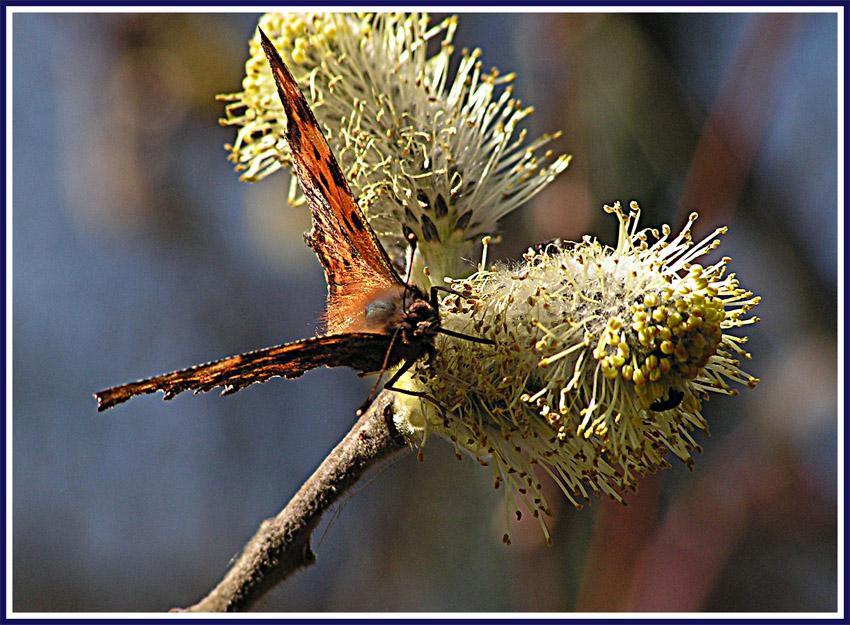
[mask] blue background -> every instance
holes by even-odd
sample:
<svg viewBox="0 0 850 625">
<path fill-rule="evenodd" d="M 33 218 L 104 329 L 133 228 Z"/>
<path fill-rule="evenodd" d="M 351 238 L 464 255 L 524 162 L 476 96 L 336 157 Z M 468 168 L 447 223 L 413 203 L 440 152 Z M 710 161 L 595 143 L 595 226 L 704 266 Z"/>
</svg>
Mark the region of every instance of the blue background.
<svg viewBox="0 0 850 625">
<path fill-rule="evenodd" d="M 537 110 L 530 123 L 532 136 L 564 129 L 556 148 L 573 155 L 572 165 L 550 189 L 505 221 L 496 257 L 515 258 L 529 245 L 559 236 L 574 240 L 589 232 L 613 244 L 616 220 L 600 211 L 602 204 L 637 199 L 644 209 L 643 225 L 682 224 L 690 210 L 700 211 L 699 237 L 726 223 L 731 229 L 720 247 L 744 286 L 763 296 L 760 325 L 747 330 L 754 359 L 743 367 L 764 382 L 736 398 L 717 397 L 704 406 L 713 437 L 695 436 L 704 449 L 692 474 L 680 464 L 647 479 L 627 509 L 598 500 L 576 511 L 547 483 L 554 546 L 547 547 L 531 515 L 512 525 L 514 545 L 503 546 L 503 493 L 493 489 L 491 472 L 469 458 L 458 462 L 450 445 L 432 438 L 422 465 L 410 453 L 379 471 L 322 523 L 313 543 L 318 562 L 269 594 L 256 609 L 287 611 L 562 611 L 835 611 L 837 604 L 837 331 L 838 271 L 837 146 L 837 19 L 831 14 L 522 14 L 462 14 L 455 45 L 483 48 L 483 66 L 518 73 L 516 95 Z M 94 390 L 239 352 L 311 336 L 323 306 L 325 287 L 320 266 L 300 235 L 310 227 L 307 211 L 286 206 L 287 176 L 281 173 L 255 185 L 239 182 L 222 147 L 235 133 L 217 124 L 223 108 L 213 95 L 238 90 L 257 14 L 14 14 L 12 20 L 12 294 L 13 569 L 13 608 L 18 611 L 159 611 L 194 603 L 216 583 L 262 520 L 277 512 L 351 425 L 369 386 L 347 370 L 316 370 L 295 381 L 274 380 L 228 396 L 143 397 L 101 415 L 95 411 Z"/>
</svg>

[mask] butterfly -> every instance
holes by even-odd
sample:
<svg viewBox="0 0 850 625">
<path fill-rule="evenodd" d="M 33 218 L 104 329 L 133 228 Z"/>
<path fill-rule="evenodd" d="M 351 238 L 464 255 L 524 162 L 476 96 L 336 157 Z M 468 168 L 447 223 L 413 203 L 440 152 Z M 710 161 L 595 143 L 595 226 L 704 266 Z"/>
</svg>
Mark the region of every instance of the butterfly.
<svg viewBox="0 0 850 625">
<path fill-rule="evenodd" d="M 327 333 L 315 337 L 249 352 L 95 392 L 100 412 L 139 395 L 163 391 L 165 401 L 184 391 L 204 392 L 223 386 L 222 396 L 231 394 L 253 383 L 261 383 L 273 377 L 295 378 L 319 366 L 346 366 L 361 372 L 382 372 L 402 364 L 383 387 L 436 401 L 424 392 L 399 388 L 394 385 L 414 363 L 427 356 L 429 363 L 436 355 L 435 338 L 438 333 L 486 344 L 494 344 L 490 340 L 457 333 L 441 327 L 438 309 L 438 291 L 446 288 L 432 286 L 429 298 L 422 289 L 401 279 L 358 205 L 306 99 L 273 44 L 260 28 L 262 45 L 271 68 L 286 117 L 285 138 L 289 146 L 296 175 L 312 212 L 312 230 L 304 235 L 306 243 L 315 251 L 323 267 L 328 286 L 327 307 L 324 317 Z M 365 409 L 377 389 L 377 383 L 358 413 Z"/>
</svg>

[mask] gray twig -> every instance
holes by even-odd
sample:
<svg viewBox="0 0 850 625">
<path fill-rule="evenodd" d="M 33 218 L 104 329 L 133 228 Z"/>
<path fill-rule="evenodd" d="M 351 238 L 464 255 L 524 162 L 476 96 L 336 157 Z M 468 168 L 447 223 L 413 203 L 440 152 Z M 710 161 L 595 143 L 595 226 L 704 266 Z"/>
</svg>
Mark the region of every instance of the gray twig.
<svg viewBox="0 0 850 625">
<path fill-rule="evenodd" d="M 311 549 L 310 538 L 324 512 L 372 467 L 406 447 L 406 443 L 394 427 L 392 420 L 393 410 L 393 394 L 386 391 L 379 395 L 370 407 L 277 516 L 263 521 L 254 537 L 250 540 L 233 566 L 223 579 L 208 595 L 184 611 L 205 612 L 242 611 L 248 609 L 269 590 L 299 569 L 315 562 L 315 556 Z"/>
</svg>

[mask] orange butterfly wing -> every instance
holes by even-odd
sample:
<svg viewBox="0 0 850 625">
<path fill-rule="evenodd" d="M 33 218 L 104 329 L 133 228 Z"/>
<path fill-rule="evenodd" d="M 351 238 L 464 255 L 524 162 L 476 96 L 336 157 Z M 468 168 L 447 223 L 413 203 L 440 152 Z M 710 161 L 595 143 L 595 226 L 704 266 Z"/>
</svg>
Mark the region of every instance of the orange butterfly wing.
<svg viewBox="0 0 850 625">
<path fill-rule="evenodd" d="M 314 229 L 304 238 L 317 254 L 324 268 L 328 285 L 327 335 L 245 353 L 97 392 L 98 410 L 103 411 L 138 395 L 163 391 L 167 401 L 183 391 L 206 392 L 216 387 L 224 387 L 223 395 L 233 393 L 253 383 L 261 383 L 272 377 L 298 377 L 308 370 L 321 366 L 346 366 L 362 372 L 380 371 L 404 361 L 414 361 L 429 352 L 440 320 L 421 292 L 404 285 L 393 268 L 389 258 L 356 203 L 348 185 L 310 108 L 290 73 L 268 38 L 260 31 L 264 48 L 272 69 L 287 118 L 285 134 L 299 181 L 311 208 Z M 385 302 L 410 295 L 409 309 L 401 314 L 413 317 L 415 327 L 426 326 L 414 339 L 394 341 L 396 329 L 389 325 L 392 315 L 372 332 L 359 331 L 370 326 L 365 321 L 367 306 L 378 301 L 373 313 L 380 317 L 382 310 L 393 308 Z"/>
<path fill-rule="evenodd" d="M 366 333 L 350 333 L 342 335 L 321 336 L 257 350 L 100 391 L 94 394 L 98 401 L 98 412 L 129 400 L 133 396 L 163 391 L 165 401 L 184 391 L 206 392 L 216 387 L 224 387 L 223 395 L 231 394 L 253 383 L 262 383 L 272 377 L 296 378 L 311 369 L 321 366 L 335 367 L 344 366 L 363 372 L 380 370 L 387 355 L 392 337 L 387 335 Z M 403 354 L 398 350 L 394 349 L 391 358 L 393 365 L 398 363 Z"/>
<path fill-rule="evenodd" d="M 263 47 L 271 67 L 286 116 L 285 136 L 288 143 L 297 175 L 312 212 L 313 230 L 304 237 L 317 254 L 324 268 L 328 285 L 328 304 L 325 317 L 328 333 L 335 334 L 364 328 L 360 322 L 365 307 L 379 293 L 403 286 L 387 255 L 357 204 L 337 162 L 308 104 L 294 79 L 275 48 L 264 32 L 260 30 Z"/>
</svg>

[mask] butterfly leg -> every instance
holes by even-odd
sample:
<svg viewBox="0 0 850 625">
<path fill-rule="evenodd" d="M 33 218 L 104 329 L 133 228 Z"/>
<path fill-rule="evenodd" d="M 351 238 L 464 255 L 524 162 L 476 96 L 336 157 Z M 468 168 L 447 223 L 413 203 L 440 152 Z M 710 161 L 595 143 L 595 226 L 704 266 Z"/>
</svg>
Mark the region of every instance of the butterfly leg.
<svg viewBox="0 0 850 625">
<path fill-rule="evenodd" d="M 412 366 L 417 360 L 407 360 L 384 385 L 384 389 L 423 399 L 429 401 L 439 409 L 443 420 L 444 426 L 448 428 L 448 420 L 447 411 L 444 405 L 439 402 L 436 398 L 423 391 L 416 391 L 395 386 L 395 384 Z M 433 353 L 429 353 L 429 362 L 433 356 Z"/>
<path fill-rule="evenodd" d="M 430 304 L 435 310 L 439 310 L 438 291 L 442 291 L 451 294 L 460 296 L 459 294 L 452 290 L 445 287 L 437 286 L 431 286 L 430 293 Z"/>
<path fill-rule="evenodd" d="M 399 336 L 400 331 L 397 328 L 392 337 L 377 379 L 366 399 L 356 412 L 356 416 L 359 417 L 368 409 L 374 399 L 380 380 L 387 368 L 394 344 Z"/>
</svg>

